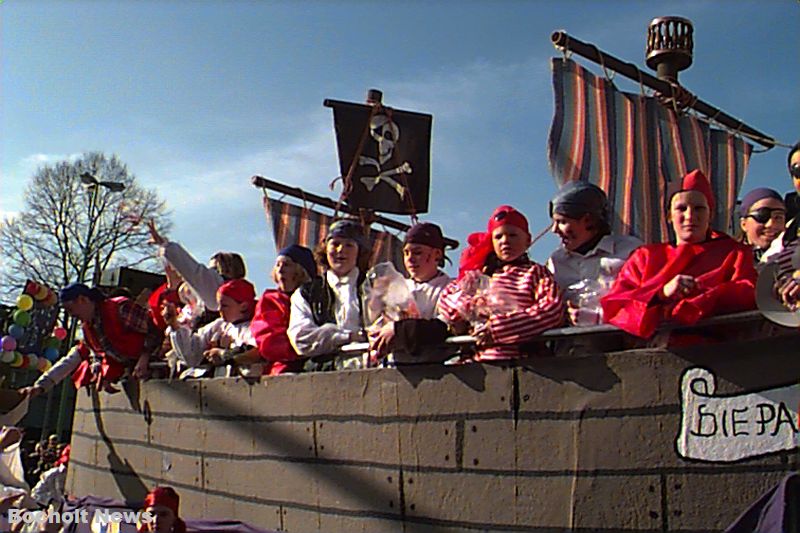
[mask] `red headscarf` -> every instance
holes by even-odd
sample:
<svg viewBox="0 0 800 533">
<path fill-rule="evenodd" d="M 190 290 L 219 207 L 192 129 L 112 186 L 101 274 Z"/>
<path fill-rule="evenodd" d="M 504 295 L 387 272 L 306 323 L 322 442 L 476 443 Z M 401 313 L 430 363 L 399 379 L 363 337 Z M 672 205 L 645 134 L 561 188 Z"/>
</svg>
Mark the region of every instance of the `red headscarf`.
<svg viewBox="0 0 800 533">
<path fill-rule="evenodd" d="M 710 182 L 703 172 L 698 169 L 695 169 L 684 176 L 680 183 L 680 188 L 675 189 L 670 196 L 670 201 L 675 194 L 686 191 L 697 191 L 704 195 L 708 204 L 710 213 L 715 213 L 715 200 L 712 188 Z"/>
<path fill-rule="evenodd" d="M 238 303 L 250 303 L 249 309 L 252 310 L 255 308 L 255 288 L 251 283 L 243 279 L 233 279 L 222 284 L 217 291 L 217 295 L 228 296 Z"/>
<path fill-rule="evenodd" d="M 71 446 L 69 444 L 64 447 L 58 459 L 55 461 L 54 466 L 67 465 L 70 456 Z"/>
<path fill-rule="evenodd" d="M 179 517 L 178 511 L 180 498 L 172 487 L 161 486 L 156 487 L 147 494 L 144 501 L 143 508 L 160 506 L 165 507 L 171 510 L 175 517 L 175 522 L 173 528 L 173 532 L 178 533 L 186 533 L 186 525 Z M 145 531 L 144 526 L 140 526 L 139 531 Z"/>
<path fill-rule="evenodd" d="M 513 225 L 530 234 L 528 222 L 525 216 L 514 208 L 507 205 L 501 205 L 494 210 L 487 224 L 487 232 L 472 233 L 467 238 L 468 247 L 463 251 L 460 259 L 458 279 L 461 279 L 466 272 L 472 270 L 480 270 L 484 266 L 486 259 L 493 250 L 492 237 L 492 232 L 497 228 L 504 225 Z"/>
</svg>

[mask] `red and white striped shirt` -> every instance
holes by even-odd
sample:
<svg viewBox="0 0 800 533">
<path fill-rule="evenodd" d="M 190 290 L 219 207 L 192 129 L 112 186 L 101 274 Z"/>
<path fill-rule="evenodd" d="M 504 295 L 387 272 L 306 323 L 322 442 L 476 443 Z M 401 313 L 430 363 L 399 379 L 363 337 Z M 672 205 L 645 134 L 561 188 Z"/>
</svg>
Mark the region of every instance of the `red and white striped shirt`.
<svg viewBox="0 0 800 533">
<path fill-rule="evenodd" d="M 494 346 L 483 350 L 477 354 L 476 360 L 494 360 L 524 357 L 517 345 L 534 340 L 539 334 L 549 329 L 561 326 L 564 318 L 564 302 L 560 291 L 551 273 L 542 265 L 532 262 L 526 265 L 518 265 L 508 264 L 498 269 L 491 277 L 492 289 L 512 311 L 492 315 L 489 319 L 488 326 Z M 462 307 L 460 300 L 468 297 L 462 294 L 455 279 L 443 291 L 439 299 L 438 310 L 442 319 L 449 323 L 455 322 L 462 319 L 457 310 Z"/>
</svg>

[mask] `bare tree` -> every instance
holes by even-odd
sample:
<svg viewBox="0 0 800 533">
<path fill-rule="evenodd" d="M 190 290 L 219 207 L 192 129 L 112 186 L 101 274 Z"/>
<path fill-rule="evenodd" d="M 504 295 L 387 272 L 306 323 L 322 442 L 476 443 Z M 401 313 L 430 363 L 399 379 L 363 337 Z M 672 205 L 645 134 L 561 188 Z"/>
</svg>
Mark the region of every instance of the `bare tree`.
<svg viewBox="0 0 800 533">
<path fill-rule="evenodd" d="M 24 210 L 12 219 L 0 220 L 0 248 L 3 252 L 2 289 L 6 297 L 18 293 L 25 279 L 29 278 L 57 288 L 75 281 L 85 282 L 95 277 L 95 272 L 119 265 L 136 266 L 153 260 L 153 249 L 148 243 L 146 220 L 153 218 L 158 226 L 167 230 L 171 224 L 164 203 L 154 191 L 137 186 L 135 177 L 117 157 L 93 152 L 84 154 L 76 162 L 65 161 L 39 168 L 26 189 Z"/>
</svg>

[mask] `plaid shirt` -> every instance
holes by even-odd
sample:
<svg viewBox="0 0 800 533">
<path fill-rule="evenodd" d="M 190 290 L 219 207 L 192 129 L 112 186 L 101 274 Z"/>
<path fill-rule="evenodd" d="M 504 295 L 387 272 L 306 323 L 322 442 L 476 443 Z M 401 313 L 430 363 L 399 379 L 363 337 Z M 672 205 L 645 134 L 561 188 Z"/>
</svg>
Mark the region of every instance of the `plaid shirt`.
<svg viewBox="0 0 800 533">
<path fill-rule="evenodd" d="M 152 356 L 160 349 L 163 337 L 146 309 L 132 301 L 129 300 L 121 303 L 118 308 L 120 321 L 123 328 L 145 335 L 142 353 Z M 113 359 L 125 363 L 126 358 L 116 353 L 112 344 L 104 331 L 101 314 L 96 312 L 89 326 L 93 330 L 104 353 Z"/>
</svg>

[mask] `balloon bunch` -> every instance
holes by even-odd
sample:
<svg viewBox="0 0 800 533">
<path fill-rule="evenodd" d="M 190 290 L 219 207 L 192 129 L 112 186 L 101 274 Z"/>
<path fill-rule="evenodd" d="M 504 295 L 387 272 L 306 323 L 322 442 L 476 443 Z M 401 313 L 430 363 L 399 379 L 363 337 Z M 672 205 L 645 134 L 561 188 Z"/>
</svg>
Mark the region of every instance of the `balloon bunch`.
<svg viewBox="0 0 800 533">
<path fill-rule="evenodd" d="M 46 372 L 59 357 L 59 350 L 61 343 L 67 336 L 67 331 L 62 327 L 55 327 L 51 335 L 45 339 L 37 353 L 31 352 L 23 355 L 18 349 L 21 345 L 21 341 L 26 333 L 26 329 L 32 324 L 32 313 L 35 304 L 41 307 L 51 307 L 57 303 L 58 298 L 55 292 L 47 286 L 28 281 L 24 291 L 16 300 L 16 309 L 12 315 L 12 323 L 9 327 L 6 335 L 0 338 L 0 362 L 5 363 L 14 368 L 23 369 L 37 369 L 42 372 Z"/>
</svg>

